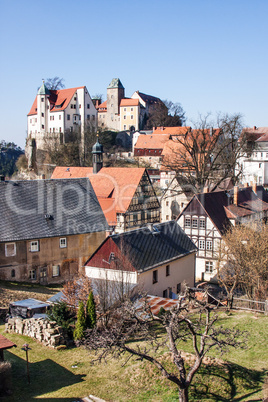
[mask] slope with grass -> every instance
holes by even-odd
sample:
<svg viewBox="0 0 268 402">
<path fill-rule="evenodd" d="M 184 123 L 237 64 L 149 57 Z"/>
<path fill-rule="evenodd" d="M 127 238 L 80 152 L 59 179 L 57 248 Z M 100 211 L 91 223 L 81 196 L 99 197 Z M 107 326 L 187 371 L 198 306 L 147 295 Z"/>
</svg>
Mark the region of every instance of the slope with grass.
<svg viewBox="0 0 268 402">
<path fill-rule="evenodd" d="M 105 364 L 92 364 L 93 354 L 82 348 L 57 351 L 43 346 L 32 339 L 14 334 L 7 334 L 8 338 L 18 345 L 18 347 L 5 352 L 6 358 L 12 362 L 13 370 L 13 394 L 4 400 L 8 402 L 37 400 L 49 402 L 54 401 L 73 401 L 77 398 L 92 394 L 109 401 L 162 401 L 169 402 L 177 400 L 177 391 L 176 386 L 160 376 L 157 370 L 147 362 L 132 359 L 128 361 L 109 361 Z M 248 348 L 244 350 L 233 350 L 223 356 L 214 356 L 228 362 L 224 365 L 203 365 L 196 376 L 190 389 L 190 401 L 261 401 L 263 393 L 262 389 L 265 378 L 265 370 L 268 361 L 267 342 L 267 317 L 244 312 L 233 313 L 228 316 L 223 311 L 220 315 L 220 325 L 235 327 L 248 331 Z M 20 349 L 25 342 L 29 343 L 31 349 L 29 353 L 31 384 L 27 386 L 25 352 Z M 171 364 L 169 353 L 163 349 L 161 359 L 167 366 Z M 192 352 L 191 344 L 182 344 L 181 348 L 187 352 Z M 5 333 L 3 324 L 0 328 L 0 332 Z"/>
</svg>

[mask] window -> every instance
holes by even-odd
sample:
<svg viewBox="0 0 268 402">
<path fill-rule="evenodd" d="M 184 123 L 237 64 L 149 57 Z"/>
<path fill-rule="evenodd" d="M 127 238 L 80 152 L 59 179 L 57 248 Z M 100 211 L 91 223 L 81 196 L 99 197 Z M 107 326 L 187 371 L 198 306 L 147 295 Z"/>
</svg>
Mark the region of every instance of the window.
<svg viewBox="0 0 268 402">
<path fill-rule="evenodd" d="M 169 201 L 166 201 L 166 206 L 169 206 Z"/>
<path fill-rule="evenodd" d="M 168 294 L 168 290 L 166 288 L 163 292 L 163 298 L 167 298 Z"/>
<path fill-rule="evenodd" d="M 76 99 L 78 98 L 74 97 L 74 101 L 78 100 Z"/>
<path fill-rule="evenodd" d="M 185 227 L 191 227 L 191 218 L 185 218 Z"/>
<path fill-rule="evenodd" d="M 259 163 L 259 168 L 263 167 L 262 166 L 262 163 Z"/>
<path fill-rule="evenodd" d="M 212 250 L 212 248 L 213 242 L 211 240 L 207 240 L 206 243 L 206 249 L 208 250 Z"/>
<path fill-rule="evenodd" d="M 199 221 L 199 228 L 201 229 L 205 229 L 206 225 L 205 224 L 205 219 L 200 218 Z"/>
<path fill-rule="evenodd" d="M 6 243 L 5 246 L 5 256 L 8 257 L 15 256 L 16 254 L 16 243 Z"/>
<path fill-rule="evenodd" d="M 81 108 L 81 104 L 79 104 L 79 108 Z"/>
<path fill-rule="evenodd" d="M 42 96 L 41 101 L 42 102 L 44 102 L 44 98 Z"/>
<path fill-rule="evenodd" d="M 60 248 L 66 248 L 67 246 L 67 238 L 60 238 Z"/>
<path fill-rule="evenodd" d="M 67 120 L 70 120 L 70 116 L 71 115 L 67 114 Z"/>
<path fill-rule="evenodd" d="M 44 125 L 42 125 L 42 129 L 44 129 Z"/>
<path fill-rule="evenodd" d="M 194 218 L 193 220 L 192 218 L 192 228 L 198 228 L 198 219 Z"/>
<path fill-rule="evenodd" d="M 33 269 L 29 271 L 29 279 L 35 280 L 36 278 L 36 271 L 37 270 Z"/>
<path fill-rule="evenodd" d="M 30 119 L 30 123 L 32 123 L 32 119 Z"/>
<path fill-rule="evenodd" d="M 199 240 L 199 249 L 204 250 L 205 248 L 205 240 Z"/>
<path fill-rule="evenodd" d="M 126 119 L 126 115 L 124 115 L 124 119 Z"/>
<path fill-rule="evenodd" d="M 14 278 L 15 278 L 15 269 L 12 269 L 11 272 L 11 277 Z"/>
<path fill-rule="evenodd" d="M 44 113 L 41 113 L 41 116 L 44 117 Z"/>
<path fill-rule="evenodd" d="M 205 272 L 208 273 L 212 273 L 213 271 L 213 262 L 211 261 L 206 261 L 205 264 Z"/>
<path fill-rule="evenodd" d="M 59 120 L 61 120 L 61 115 L 59 115 Z"/>
<path fill-rule="evenodd" d="M 74 106 L 72 103 L 71 106 L 72 110 Z"/>
<path fill-rule="evenodd" d="M 111 104 L 111 107 L 113 107 L 113 104 Z"/>
<path fill-rule="evenodd" d="M 126 126 L 125 124 L 123 129 L 126 130 Z"/>
<path fill-rule="evenodd" d="M 178 283 L 177 286 L 177 293 L 178 295 L 181 291 L 181 283 Z"/>
<path fill-rule="evenodd" d="M 261 158 L 263 158 L 263 153 L 261 153 Z"/>
<path fill-rule="evenodd" d="M 33 241 L 31 242 L 30 243 L 30 251 L 33 252 L 38 252 L 39 250 L 39 241 Z"/>
<path fill-rule="evenodd" d="M 158 281 L 158 271 L 156 270 L 154 271 L 153 272 L 153 284 L 157 283 Z"/>
<path fill-rule="evenodd" d="M 92 115 L 92 119 L 94 122 L 95 118 L 95 115 Z"/>
<path fill-rule="evenodd" d="M 53 265 L 52 268 L 52 277 L 55 277 L 60 276 L 60 266 L 58 265 Z"/>
<path fill-rule="evenodd" d="M 169 219 L 169 215 L 166 215 L 166 221 L 170 220 Z"/>
<path fill-rule="evenodd" d="M 133 108 L 131 106 L 131 112 L 133 112 Z"/>
<path fill-rule="evenodd" d="M 166 276 L 170 276 L 170 265 L 167 265 L 166 268 Z"/>
<path fill-rule="evenodd" d="M 124 108 L 124 113 L 126 110 L 126 108 Z"/>
<path fill-rule="evenodd" d="M 90 104 L 87 104 L 87 109 L 90 109 Z"/>
<path fill-rule="evenodd" d="M 131 119 L 134 119 L 134 117 L 135 116 L 131 115 Z"/>
</svg>

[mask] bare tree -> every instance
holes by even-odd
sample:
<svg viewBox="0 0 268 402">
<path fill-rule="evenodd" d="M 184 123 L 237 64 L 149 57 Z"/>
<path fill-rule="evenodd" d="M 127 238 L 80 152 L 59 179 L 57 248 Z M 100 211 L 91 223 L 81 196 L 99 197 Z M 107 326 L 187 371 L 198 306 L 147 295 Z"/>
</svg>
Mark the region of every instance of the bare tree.
<svg viewBox="0 0 268 402">
<path fill-rule="evenodd" d="M 67 281 L 63 286 L 63 291 L 62 289 L 64 303 L 65 302 L 73 311 L 76 311 L 78 307 L 79 302 L 84 302 L 82 303 L 86 306 L 89 294 L 92 290 L 91 284 L 91 280 L 86 276 L 85 275 L 81 275 L 81 276 L 77 278 L 70 281 Z"/>
<path fill-rule="evenodd" d="M 56 76 L 55 77 L 49 78 L 46 79 L 45 84 L 48 89 L 52 90 L 56 90 L 65 88 L 64 81 L 64 79 Z"/>
<path fill-rule="evenodd" d="M 204 118 L 200 117 L 200 121 L 197 124 L 197 128 L 193 129 L 190 126 L 184 134 L 173 136 L 171 141 L 166 145 L 164 150 L 163 165 L 168 169 L 176 172 L 178 181 L 183 183 L 186 182 L 193 189 L 199 192 L 203 190 L 206 185 L 212 191 L 218 186 L 227 178 L 232 178 L 235 183 L 241 173 L 241 168 L 237 169 L 237 162 L 243 149 L 243 141 L 237 142 L 242 130 L 241 115 L 225 116 L 218 115 L 218 129 L 212 128 L 212 124 L 208 120 L 208 115 Z"/>
<path fill-rule="evenodd" d="M 217 315 L 214 307 L 210 306 L 205 300 L 197 301 L 187 289 L 185 294 L 179 300 L 176 308 L 162 312 L 157 316 L 153 316 L 146 302 L 143 308 L 127 301 L 114 310 L 113 320 L 110 321 L 110 327 L 99 326 L 88 333 L 83 343 L 87 348 L 95 350 L 98 355 L 97 360 L 105 359 L 109 356 L 118 357 L 126 354 L 130 357 L 134 356 L 148 361 L 154 365 L 165 378 L 176 384 L 178 388 L 179 400 L 183 402 L 188 401 L 188 391 L 194 377 L 201 365 L 203 358 L 212 348 L 216 348 L 220 353 L 227 351 L 229 346 L 236 347 L 245 347 L 245 340 L 241 338 L 241 331 L 227 328 L 217 325 Z M 194 361 L 187 370 L 182 352 L 179 347 L 182 341 L 192 340 L 195 356 Z M 162 346 L 167 346 L 178 374 L 172 373 L 157 353 Z M 156 334 L 155 327 L 156 322 L 164 329 L 167 335 L 166 340 Z"/>
<path fill-rule="evenodd" d="M 181 126 L 185 124 L 185 112 L 180 104 L 181 103 L 175 103 L 171 101 L 165 100 L 159 102 L 154 105 L 147 119 L 145 127 L 147 129 L 152 129 L 153 127 L 162 126 L 170 127 L 175 126 Z"/>
<path fill-rule="evenodd" d="M 218 253 L 218 262 L 217 267 L 219 283 L 223 286 L 227 293 L 229 307 L 231 307 L 234 293 L 238 287 L 246 294 L 248 298 L 258 300 L 266 300 L 268 296 L 268 226 L 263 224 L 253 224 L 249 225 L 240 225 L 229 229 L 223 237 L 221 243 Z"/>
</svg>

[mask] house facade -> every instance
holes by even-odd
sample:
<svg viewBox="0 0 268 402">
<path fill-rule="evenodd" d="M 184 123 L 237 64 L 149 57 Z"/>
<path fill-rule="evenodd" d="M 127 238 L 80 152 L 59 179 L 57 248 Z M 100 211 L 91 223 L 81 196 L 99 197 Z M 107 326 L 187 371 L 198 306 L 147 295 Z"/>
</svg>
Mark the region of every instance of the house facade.
<svg viewBox="0 0 268 402">
<path fill-rule="evenodd" d="M 267 221 L 268 213 L 268 198 L 267 193 L 262 186 L 255 185 L 252 189 L 251 187 L 242 188 L 234 187 L 233 190 L 199 194 L 195 194 L 179 216 L 177 221 L 180 226 L 191 239 L 197 247 L 198 251 L 196 261 L 196 280 L 211 280 L 217 276 L 216 268 L 218 252 L 220 243 L 225 232 L 232 226 L 239 224 L 249 224 L 253 222 Z"/>
<path fill-rule="evenodd" d="M 0 226 L 0 279 L 4 280 L 21 281 L 45 284 L 60 283 L 73 278 L 84 271 L 84 263 L 102 242 L 105 238 L 108 225 L 89 180 L 85 179 L 57 180 L 7 181 L 0 181 L 0 202 L 3 213 Z"/>
<path fill-rule="evenodd" d="M 176 222 L 169 222 L 162 224 L 158 224 L 115 235 L 109 236 L 87 262 L 85 266 L 86 275 L 93 280 L 109 281 L 115 283 L 124 283 L 125 289 L 128 285 L 137 286 L 145 292 L 151 295 L 163 297 L 177 298 L 178 293 L 182 290 L 183 283 L 187 283 L 188 286 L 194 286 L 195 282 L 195 261 L 196 247 L 189 238 L 181 229 Z"/>
<path fill-rule="evenodd" d="M 251 128 L 244 128 L 242 135 L 246 137 L 246 151 L 239 160 L 239 162 L 242 166 L 242 172 L 241 183 L 256 183 L 260 185 L 268 186 L 268 127 L 255 127 Z"/>
<path fill-rule="evenodd" d="M 68 142 L 68 135 L 73 132 L 77 132 L 79 127 L 81 138 L 81 146 L 84 147 L 84 137 L 86 126 L 97 127 L 97 112 L 87 89 L 85 86 L 59 90 L 49 90 L 43 82 L 38 92 L 33 104 L 27 117 L 27 137 L 26 152 L 30 153 L 30 148 L 34 145 L 38 149 L 43 150 L 47 148 L 48 141 L 52 140 L 61 143 Z"/>
</svg>

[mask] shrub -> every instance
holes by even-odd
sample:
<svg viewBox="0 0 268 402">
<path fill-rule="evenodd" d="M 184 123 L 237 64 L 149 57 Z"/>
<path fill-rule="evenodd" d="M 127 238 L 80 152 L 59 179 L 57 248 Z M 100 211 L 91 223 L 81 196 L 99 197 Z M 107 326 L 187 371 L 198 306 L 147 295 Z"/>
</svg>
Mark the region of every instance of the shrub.
<svg viewBox="0 0 268 402">
<path fill-rule="evenodd" d="M 84 303 L 80 301 L 79 304 L 77 316 L 77 320 L 75 325 L 75 329 L 73 334 L 74 340 L 80 340 L 84 337 L 84 333 L 86 328 L 86 323 L 85 312 Z"/>
<path fill-rule="evenodd" d="M 86 327 L 89 328 L 93 329 L 95 327 L 96 323 L 96 310 L 94 298 L 92 290 L 89 294 L 86 307 Z"/>
<path fill-rule="evenodd" d="M 66 331 L 69 338 L 73 338 L 73 332 L 72 325 L 73 327 L 75 321 L 75 317 L 74 313 L 68 306 L 66 302 L 58 302 L 54 304 L 53 305 L 47 314 L 49 319 L 52 321 L 54 321 Z"/>
</svg>

